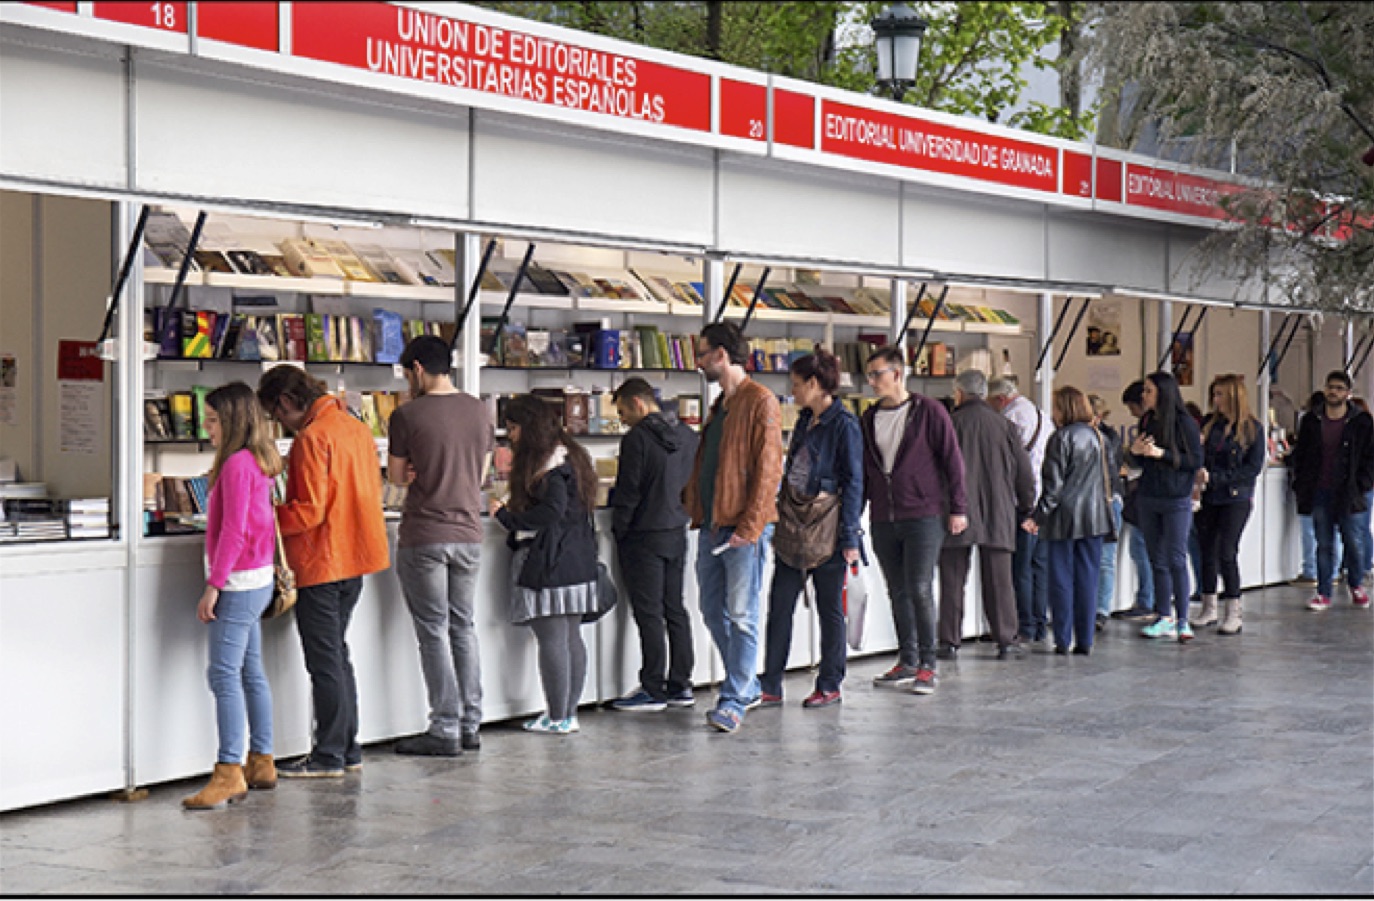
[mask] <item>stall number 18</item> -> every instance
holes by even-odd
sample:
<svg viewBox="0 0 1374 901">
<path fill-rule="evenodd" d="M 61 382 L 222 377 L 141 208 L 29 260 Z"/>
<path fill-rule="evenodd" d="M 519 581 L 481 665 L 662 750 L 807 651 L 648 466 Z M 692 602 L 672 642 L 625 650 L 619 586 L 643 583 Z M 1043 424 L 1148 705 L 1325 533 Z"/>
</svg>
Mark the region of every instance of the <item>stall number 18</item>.
<svg viewBox="0 0 1374 901">
<path fill-rule="evenodd" d="M 163 28 L 171 30 L 177 28 L 175 4 L 169 3 L 152 3 L 151 8 L 155 27 Z"/>
</svg>

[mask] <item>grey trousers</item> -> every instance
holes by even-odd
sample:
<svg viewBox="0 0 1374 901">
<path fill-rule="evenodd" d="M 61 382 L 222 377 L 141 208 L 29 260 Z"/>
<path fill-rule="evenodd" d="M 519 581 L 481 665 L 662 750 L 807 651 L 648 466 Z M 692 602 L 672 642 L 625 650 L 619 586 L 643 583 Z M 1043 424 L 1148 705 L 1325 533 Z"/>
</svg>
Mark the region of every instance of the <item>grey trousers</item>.
<svg viewBox="0 0 1374 901">
<path fill-rule="evenodd" d="M 461 733 L 477 732 L 481 721 L 481 693 L 479 649 L 474 624 L 474 606 L 481 544 L 447 544 L 398 547 L 394 564 L 414 623 L 430 710 L 429 733 L 444 738 L 459 738 Z"/>
</svg>

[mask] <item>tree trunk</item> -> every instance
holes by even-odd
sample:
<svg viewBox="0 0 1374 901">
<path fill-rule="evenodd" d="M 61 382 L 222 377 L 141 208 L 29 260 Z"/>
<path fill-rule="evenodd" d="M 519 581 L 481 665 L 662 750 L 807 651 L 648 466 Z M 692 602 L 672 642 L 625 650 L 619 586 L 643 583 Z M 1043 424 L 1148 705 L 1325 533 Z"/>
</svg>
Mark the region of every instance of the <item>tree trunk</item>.
<svg viewBox="0 0 1374 901">
<path fill-rule="evenodd" d="M 1074 3 L 1061 1 L 1056 4 L 1058 15 L 1065 21 L 1066 26 L 1060 38 L 1058 61 L 1060 106 L 1076 118 L 1080 115 L 1082 99 L 1081 76 L 1078 65 L 1072 61 L 1080 35 L 1080 23 L 1074 11 Z"/>
<path fill-rule="evenodd" d="M 723 0 L 709 0 L 706 4 L 707 11 L 706 56 L 711 59 L 718 60 L 722 59 Z"/>
</svg>

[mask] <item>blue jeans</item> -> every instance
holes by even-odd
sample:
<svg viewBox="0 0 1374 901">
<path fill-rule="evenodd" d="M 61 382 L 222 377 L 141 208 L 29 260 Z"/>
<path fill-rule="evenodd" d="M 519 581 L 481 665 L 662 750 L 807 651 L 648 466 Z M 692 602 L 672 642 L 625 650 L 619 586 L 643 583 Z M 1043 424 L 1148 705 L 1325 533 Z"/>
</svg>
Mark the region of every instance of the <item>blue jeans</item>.
<svg viewBox="0 0 1374 901">
<path fill-rule="evenodd" d="M 1138 515 L 1145 537 L 1153 570 L 1155 593 L 1155 613 L 1162 617 L 1175 616 L 1180 622 L 1186 620 L 1191 590 L 1188 553 L 1188 540 L 1193 517 L 1190 497 L 1162 498 L 1140 496 L 1138 500 Z"/>
<path fill-rule="evenodd" d="M 1317 576 L 1317 567 L 1316 563 L 1317 547 L 1316 534 L 1312 516 L 1299 514 L 1298 518 L 1301 529 L 1302 559 L 1299 578 L 1316 580 Z M 1335 544 L 1335 562 L 1332 568 L 1333 573 L 1339 572 L 1343 564 L 1343 549 L 1342 544 Z"/>
<path fill-rule="evenodd" d="M 1103 543 L 1101 536 L 1064 540 L 1040 540 L 1046 547 L 1054 639 L 1057 648 L 1068 648 L 1072 640 L 1080 649 L 1091 649 L 1094 640 L 1096 603 Z"/>
<path fill-rule="evenodd" d="M 1154 606 L 1154 577 L 1144 533 L 1138 525 L 1132 525 L 1129 531 L 1128 550 L 1137 574 L 1137 590 L 1135 595 L 1134 608 L 1138 610 L 1151 610 Z"/>
<path fill-rule="evenodd" d="M 1330 598 L 1332 590 L 1332 579 L 1336 571 L 1335 530 L 1340 528 L 1344 549 L 1344 561 L 1348 588 L 1353 590 L 1361 586 L 1368 564 L 1364 557 L 1364 542 L 1359 536 L 1362 513 L 1348 513 L 1338 516 L 1331 514 L 1330 492 L 1317 490 L 1311 516 L 1316 536 L 1318 594 Z"/>
<path fill-rule="evenodd" d="M 1374 565 L 1374 536 L 1371 532 L 1371 514 L 1374 510 L 1374 490 L 1365 494 L 1365 511 L 1355 514 L 1357 523 L 1358 535 L 1363 545 L 1363 554 L 1362 558 L 1365 573 Z"/>
<path fill-rule="evenodd" d="M 743 717 L 746 704 L 760 693 L 758 677 L 758 625 L 761 602 L 762 575 L 773 532 L 773 525 L 769 524 L 755 543 L 738 548 L 731 548 L 717 555 L 712 550 L 730 540 L 734 528 L 702 528 L 698 536 L 696 568 L 700 605 L 704 621 L 722 658 L 726 674 L 719 691 L 717 706 Z"/>
<path fill-rule="evenodd" d="M 1108 542 L 1104 540 L 1101 551 L 1097 597 L 1097 614 L 1106 615 L 1111 614 L 1115 594 L 1117 563 L 1119 542 Z M 1123 504 L 1120 495 L 1114 495 L 1111 502 L 1115 532 L 1120 537 L 1123 525 L 1121 516 Z"/>
<path fill-rule="evenodd" d="M 261 616 L 271 600 L 273 589 L 269 586 L 247 591 L 225 591 L 220 593 L 215 610 L 215 619 L 208 624 L 209 648 L 208 682 L 215 699 L 219 741 L 217 763 L 243 764 L 245 752 L 245 724 L 250 738 L 249 749 L 254 753 L 271 754 L 273 747 L 273 711 L 270 687 L 263 669 L 261 653 Z"/>
<path fill-rule="evenodd" d="M 1046 635 L 1048 597 L 1048 579 L 1046 569 L 1047 548 L 1036 537 L 1018 527 L 1016 547 L 1013 556 L 1013 574 L 1017 604 L 1019 635 L 1026 640 L 1039 640 Z"/>
</svg>

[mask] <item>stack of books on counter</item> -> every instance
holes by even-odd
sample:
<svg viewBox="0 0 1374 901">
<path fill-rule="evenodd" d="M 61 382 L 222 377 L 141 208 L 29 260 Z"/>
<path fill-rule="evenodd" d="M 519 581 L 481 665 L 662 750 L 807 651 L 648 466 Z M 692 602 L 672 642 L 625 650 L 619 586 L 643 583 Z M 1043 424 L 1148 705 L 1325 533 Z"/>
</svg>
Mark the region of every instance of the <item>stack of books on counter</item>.
<svg viewBox="0 0 1374 901">
<path fill-rule="evenodd" d="M 110 501 L 108 497 L 72 498 L 65 502 L 68 537 L 73 539 L 82 538 L 109 538 L 111 534 L 110 521 Z"/>
</svg>

